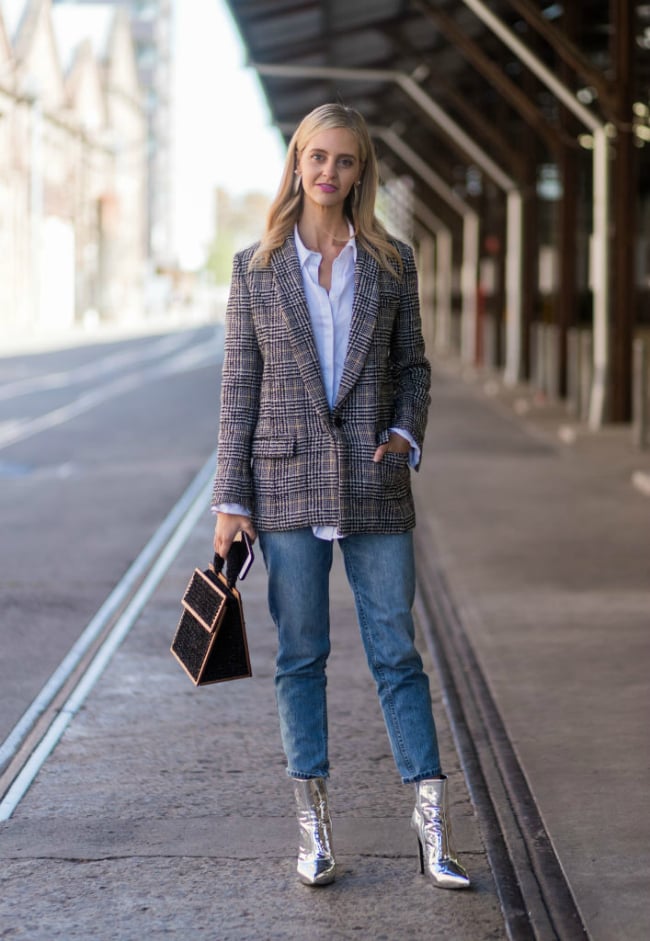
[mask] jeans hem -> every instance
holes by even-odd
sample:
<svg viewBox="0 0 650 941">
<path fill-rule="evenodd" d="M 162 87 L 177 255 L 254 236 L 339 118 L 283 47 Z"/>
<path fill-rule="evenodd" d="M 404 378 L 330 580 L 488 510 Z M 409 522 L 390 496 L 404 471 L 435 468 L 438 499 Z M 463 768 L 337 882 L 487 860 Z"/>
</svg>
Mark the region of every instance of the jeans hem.
<svg viewBox="0 0 650 941">
<path fill-rule="evenodd" d="M 287 775 L 294 780 L 311 780 L 315 779 L 320 778 L 327 780 L 329 777 L 329 772 L 319 773 L 314 773 L 310 774 L 298 772 L 294 772 L 288 769 L 287 770 Z"/>
<path fill-rule="evenodd" d="M 437 778 L 443 775 L 443 771 L 439 768 L 436 770 L 420 774 L 406 778 L 402 777 L 402 783 L 407 784 L 413 784 L 433 778 Z"/>
</svg>

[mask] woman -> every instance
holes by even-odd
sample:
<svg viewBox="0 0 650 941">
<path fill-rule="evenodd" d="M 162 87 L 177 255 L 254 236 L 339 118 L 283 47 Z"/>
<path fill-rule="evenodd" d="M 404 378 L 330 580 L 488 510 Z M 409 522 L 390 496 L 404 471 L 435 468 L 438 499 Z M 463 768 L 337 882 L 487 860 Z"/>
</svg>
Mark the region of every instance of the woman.
<svg viewBox="0 0 650 941">
<path fill-rule="evenodd" d="M 437 887 L 466 888 L 470 880 L 451 849 L 446 811 L 446 779 L 441 770 L 428 680 L 413 642 L 414 559 L 411 532 L 415 522 L 409 467 L 418 467 L 429 405 L 430 368 L 424 354 L 418 306 L 417 279 L 411 248 L 389 237 L 373 213 L 378 182 L 377 162 L 362 115 L 340 104 L 326 104 L 305 116 L 290 142 L 282 180 L 260 243 L 235 256 L 227 319 L 217 471 L 212 508 L 217 515 L 214 548 L 223 558 L 240 529 L 259 539 L 268 574 L 269 606 L 279 637 L 275 682 L 282 741 L 295 791 L 300 832 L 298 875 L 306 885 L 326 885 L 334 880 L 336 871 L 326 787 L 328 772 L 325 668 L 329 650 L 329 574 L 334 540 L 339 543 L 355 601 L 364 646 L 376 684 L 395 761 L 403 781 L 416 784 L 416 804 L 411 823 L 419 839 L 421 863 Z"/>
</svg>

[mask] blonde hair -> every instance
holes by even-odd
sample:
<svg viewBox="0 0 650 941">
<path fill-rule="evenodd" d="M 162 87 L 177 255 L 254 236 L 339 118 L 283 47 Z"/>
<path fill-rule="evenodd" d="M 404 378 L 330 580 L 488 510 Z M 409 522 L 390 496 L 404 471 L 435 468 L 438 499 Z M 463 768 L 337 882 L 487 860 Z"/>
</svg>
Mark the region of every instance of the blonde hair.
<svg viewBox="0 0 650 941">
<path fill-rule="evenodd" d="M 292 232 L 301 215 L 303 203 L 303 191 L 301 183 L 295 172 L 299 158 L 311 138 L 318 132 L 335 128 L 345 128 L 351 131 L 357 139 L 362 170 L 360 183 L 352 187 L 344 205 L 344 214 L 352 224 L 357 241 L 383 268 L 396 277 L 401 277 L 402 263 L 399 251 L 391 241 L 386 230 L 375 216 L 375 205 L 378 183 L 378 169 L 376 156 L 365 120 L 358 111 L 338 103 L 320 105 L 303 118 L 290 141 L 278 192 L 269 210 L 264 233 L 250 263 L 250 267 L 260 267 L 268 265 L 272 252 L 280 247 Z"/>
</svg>

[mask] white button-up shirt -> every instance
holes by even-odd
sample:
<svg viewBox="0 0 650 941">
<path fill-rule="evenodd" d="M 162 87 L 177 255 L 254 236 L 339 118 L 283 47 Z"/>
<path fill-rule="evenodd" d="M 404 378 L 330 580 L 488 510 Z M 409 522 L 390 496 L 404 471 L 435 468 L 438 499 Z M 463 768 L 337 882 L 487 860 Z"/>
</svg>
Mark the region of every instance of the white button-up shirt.
<svg viewBox="0 0 650 941">
<path fill-rule="evenodd" d="M 357 254 L 356 243 L 351 227 L 349 239 L 333 262 L 330 293 L 319 282 L 319 271 L 322 260 L 321 254 L 306 248 L 301 240 L 296 226 L 294 230 L 294 238 L 316 347 L 324 386 L 329 407 L 333 408 L 340 383 L 348 345 L 354 294 L 354 271 Z"/>
<path fill-rule="evenodd" d="M 350 227 L 350 238 L 332 264 L 331 286 L 329 293 L 319 282 L 319 270 L 323 255 L 305 248 L 295 225 L 294 238 L 316 347 L 324 386 L 329 407 L 333 407 L 339 387 L 348 345 L 354 293 L 354 273 L 357 251 L 352 227 Z M 338 538 L 336 526 L 315 526 L 312 531 L 319 538 L 330 540 Z"/>
</svg>

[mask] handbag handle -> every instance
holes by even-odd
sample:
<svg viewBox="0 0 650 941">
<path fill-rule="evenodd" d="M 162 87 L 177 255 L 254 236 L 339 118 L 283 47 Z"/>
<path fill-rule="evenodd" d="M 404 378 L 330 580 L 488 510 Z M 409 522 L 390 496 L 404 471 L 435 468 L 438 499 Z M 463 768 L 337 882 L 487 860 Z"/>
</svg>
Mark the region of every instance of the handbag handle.
<svg viewBox="0 0 650 941">
<path fill-rule="evenodd" d="M 248 554 L 248 549 L 242 541 L 232 543 L 229 551 L 226 560 L 215 552 L 213 563 L 215 573 L 218 574 L 223 570 L 225 560 L 225 578 L 229 588 L 233 588 L 237 580 L 240 571 Z"/>
<path fill-rule="evenodd" d="M 213 560 L 213 567 L 216 575 L 220 574 L 224 566 L 224 559 L 215 552 Z M 236 574 L 233 579 L 231 567 L 227 565 L 225 574 L 226 580 L 229 588 L 233 588 L 236 581 Z"/>
</svg>

